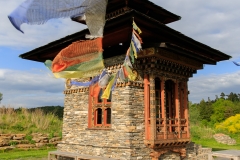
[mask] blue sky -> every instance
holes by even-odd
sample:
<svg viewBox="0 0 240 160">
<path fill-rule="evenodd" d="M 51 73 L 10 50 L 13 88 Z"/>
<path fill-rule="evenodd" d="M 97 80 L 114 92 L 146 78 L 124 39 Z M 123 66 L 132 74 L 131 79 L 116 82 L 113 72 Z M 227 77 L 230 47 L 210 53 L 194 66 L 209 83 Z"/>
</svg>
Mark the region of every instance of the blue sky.
<svg viewBox="0 0 240 160">
<path fill-rule="evenodd" d="M 7 15 L 11 13 L 23 0 L 0 0 L 0 21 L 1 19 L 0 28 L 0 92 L 3 93 L 3 99 L 0 105 L 4 105 L 8 107 L 35 107 L 49 105 L 63 105 L 64 101 L 64 97 L 63 93 L 64 87 L 64 79 L 55 79 L 45 66 L 41 63 L 25 60 L 18 57 L 19 55 L 63 37 L 81 30 L 87 27 L 67 19 L 62 19 L 52 20 L 43 25 L 31 25 L 23 24 L 22 29 L 25 33 L 23 34 L 15 29 L 8 20 Z M 170 0 L 166 1 L 156 0 L 151 1 L 164 8 L 182 17 L 182 20 L 169 24 L 168 26 L 196 40 L 212 47 L 232 56 L 234 61 L 240 61 L 240 35 L 240 1 L 232 0 L 231 2 L 224 0 L 211 0 L 207 1 L 197 0 Z M 222 92 L 227 94 L 232 91 L 239 94 L 240 82 L 239 78 L 240 74 L 240 67 L 235 66 L 231 61 L 219 62 L 216 66 L 210 66 L 206 65 L 204 69 L 197 72 L 189 81 L 189 92 L 190 90 L 189 100 L 193 102 L 199 102 L 203 97 L 205 100 L 209 97 L 213 99 Z"/>
</svg>

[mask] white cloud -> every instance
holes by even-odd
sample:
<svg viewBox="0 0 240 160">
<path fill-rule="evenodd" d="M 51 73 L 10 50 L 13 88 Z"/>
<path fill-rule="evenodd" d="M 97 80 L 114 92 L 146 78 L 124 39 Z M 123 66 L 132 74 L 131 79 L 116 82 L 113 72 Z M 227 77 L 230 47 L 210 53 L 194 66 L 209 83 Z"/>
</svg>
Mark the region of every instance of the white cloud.
<svg viewBox="0 0 240 160">
<path fill-rule="evenodd" d="M 240 1 L 234 0 L 230 2 L 225 0 L 217 0 L 219 1 L 211 0 L 207 1 L 197 0 L 191 1 L 193 0 L 172 0 L 164 1 L 152 0 L 157 4 L 170 11 L 182 17 L 182 19 L 176 22 L 174 22 L 168 25 L 169 26 L 196 40 L 208 45 L 227 54 L 231 55 L 235 59 L 240 58 L 239 51 L 240 51 L 239 46 L 240 37 L 236 35 L 240 35 L 240 16 L 239 18 L 240 12 L 239 8 L 240 6 Z"/>
<path fill-rule="evenodd" d="M 220 96 L 221 92 L 225 92 L 223 93 L 228 94 L 231 92 L 236 93 L 240 93 L 240 89 L 239 91 L 240 85 L 240 71 L 236 72 L 217 75 L 213 75 L 215 74 L 210 75 L 198 76 L 199 77 L 190 78 L 189 85 L 189 92 L 190 90 L 189 100 L 195 103 L 200 102 L 200 101 L 202 98 L 206 100 L 207 100 L 209 96 L 211 100 L 214 100 L 216 98 L 215 95 L 218 95 L 218 97 Z"/>
<path fill-rule="evenodd" d="M 64 99 L 63 91 L 64 89 L 64 79 L 57 79 L 52 77 L 50 72 L 46 70 L 44 71 L 33 70 L 29 71 L 9 70 L 4 69 L 0 69 L 0 91 L 3 95 L 3 99 L 1 103 L 3 105 L 9 106 L 17 108 L 18 107 L 36 107 L 48 105 L 63 105 Z"/>
</svg>

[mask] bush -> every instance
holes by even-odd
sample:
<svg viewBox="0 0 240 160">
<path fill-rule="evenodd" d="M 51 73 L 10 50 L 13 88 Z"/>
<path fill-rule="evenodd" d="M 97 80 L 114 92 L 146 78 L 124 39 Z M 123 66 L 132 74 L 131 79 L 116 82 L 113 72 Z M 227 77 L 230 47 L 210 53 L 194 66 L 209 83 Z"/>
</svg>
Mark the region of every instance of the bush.
<svg viewBox="0 0 240 160">
<path fill-rule="evenodd" d="M 236 114 L 238 115 L 232 116 L 230 117 L 223 122 L 216 125 L 216 129 L 220 130 L 227 131 L 233 134 L 240 133 L 240 114 Z"/>
</svg>

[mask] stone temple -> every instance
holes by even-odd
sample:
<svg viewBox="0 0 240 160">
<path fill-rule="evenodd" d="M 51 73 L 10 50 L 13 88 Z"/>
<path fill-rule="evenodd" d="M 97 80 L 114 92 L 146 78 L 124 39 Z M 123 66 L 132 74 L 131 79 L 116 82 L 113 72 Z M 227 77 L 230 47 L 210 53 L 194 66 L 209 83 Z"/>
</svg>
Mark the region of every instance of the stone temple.
<svg viewBox="0 0 240 160">
<path fill-rule="evenodd" d="M 62 140 L 58 145 L 56 151 L 49 154 L 49 159 L 71 159 L 82 160 L 93 159 L 148 160 L 171 159 L 193 159 L 197 157 L 197 147 L 191 143 L 189 124 L 188 101 L 188 81 L 199 69 L 203 69 L 204 64 L 216 65 L 218 61 L 228 60 L 230 56 L 199 42 L 194 40 L 167 26 L 166 24 L 180 20 L 180 17 L 147 0 L 109 0 L 107 7 L 106 18 L 106 24 L 104 29 L 103 46 L 103 53 L 104 63 L 107 70 L 113 73 L 121 67 L 123 61 L 131 40 L 133 19 L 142 31 L 141 37 L 143 42 L 143 49 L 136 60 L 133 67 L 138 78 L 134 81 L 122 81 L 118 80 L 115 89 L 112 91 L 109 99 L 101 99 L 102 89 L 99 92 L 97 97 L 93 97 L 90 93 L 94 86 L 84 87 L 80 87 L 68 84 L 69 80 L 66 81 L 65 97 L 64 102 L 64 110 Z M 75 41 L 85 39 L 85 35 L 90 33 L 87 29 L 81 31 L 52 42 L 46 45 L 20 55 L 22 58 L 34 61 L 43 62 L 48 59 L 53 60 L 56 55 L 63 49 Z M 72 19 L 78 23 L 85 23 L 81 19 L 76 18 Z M 79 81 L 88 81 L 88 79 L 79 79 Z"/>
</svg>

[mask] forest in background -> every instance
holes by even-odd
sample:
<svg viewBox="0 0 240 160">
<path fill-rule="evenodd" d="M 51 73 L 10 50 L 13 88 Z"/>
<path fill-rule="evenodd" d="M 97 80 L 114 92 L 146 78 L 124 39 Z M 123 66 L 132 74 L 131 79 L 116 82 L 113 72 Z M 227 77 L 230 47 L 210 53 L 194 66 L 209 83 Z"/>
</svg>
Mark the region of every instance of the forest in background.
<svg viewBox="0 0 240 160">
<path fill-rule="evenodd" d="M 194 103 L 189 102 L 190 129 L 192 141 L 205 146 L 213 148 L 236 149 L 240 149 L 240 94 L 235 93 L 231 92 L 231 93 L 227 95 L 222 92 L 219 97 L 216 95 L 214 101 L 209 98 L 206 100 L 202 99 L 199 103 Z M 235 139 L 237 144 L 234 146 L 220 145 L 214 140 L 213 135 L 218 133 L 222 133 L 226 134 Z"/>
<path fill-rule="evenodd" d="M 216 94 L 216 98 L 214 100 L 210 100 L 210 97 L 206 102 L 203 98 L 199 103 L 192 104 L 190 101 L 189 103 L 190 117 L 190 123 L 195 124 L 212 127 L 217 126 L 221 123 L 225 121 L 229 118 L 235 116 L 237 116 L 237 114 L 240 114 L 240 94 L 237 94 L 232 92 L 228 95 L 227 95 L 223 93 L 220 94 L 219 98 Z M 236 132 L 240 132 L 240 129 Z M 234 126 L 237 127 L 239 126 Z"/>
</svg>

